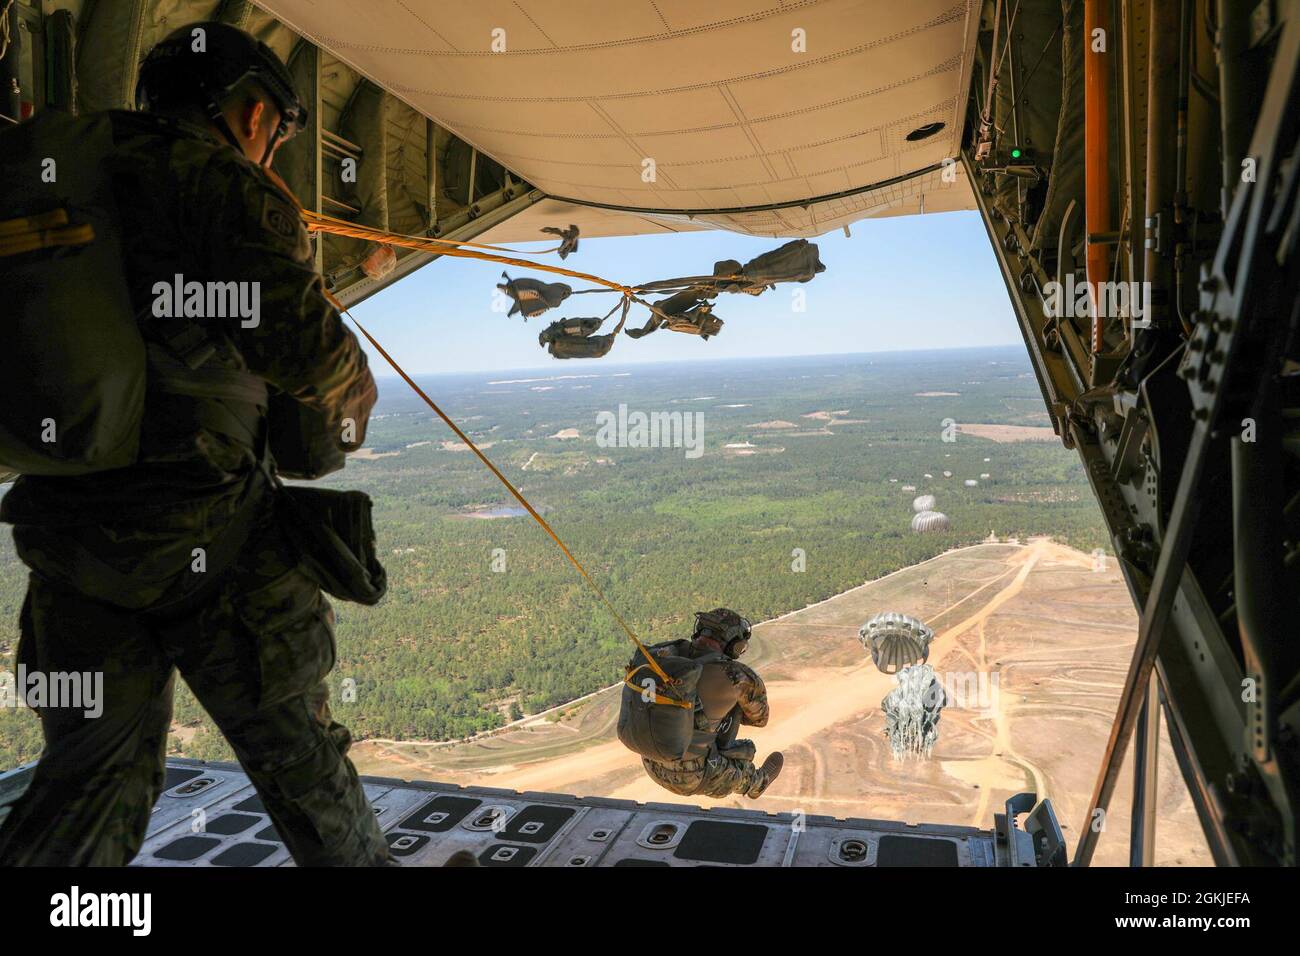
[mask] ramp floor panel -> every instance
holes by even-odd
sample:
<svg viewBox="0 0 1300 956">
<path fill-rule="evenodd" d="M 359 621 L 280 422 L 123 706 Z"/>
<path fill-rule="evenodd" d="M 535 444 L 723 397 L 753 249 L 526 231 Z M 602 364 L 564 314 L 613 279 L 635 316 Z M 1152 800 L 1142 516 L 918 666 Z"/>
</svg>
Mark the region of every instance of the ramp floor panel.
<svg viewBox="0 0 1300 956">
<path fill-rule="evenodd" d="M 441 866 L 453 853 L 465 849 L 484 866 L 514 867 L 705 866 L 814 866 L 833 867 L 1006 865 L 1007 855 L 994 831 L 974 828 L 718 808 L 710 809 L 667 803 L 639 804 L 627 801 L 363 777 L 365 789 L 394 856 L 404 866 Z M 147 836 L 133 867 L 194 867 L 293 866 L 288 852 L 249 781 L 237 765 L 169 759 L 165 788 L 153 812 Z M 25 785 L 31 766 L 0 774 L 0 816 Z M 1028 838 L 1018 827 L 1009 830 L 1016 842 Z"/>
</svg>

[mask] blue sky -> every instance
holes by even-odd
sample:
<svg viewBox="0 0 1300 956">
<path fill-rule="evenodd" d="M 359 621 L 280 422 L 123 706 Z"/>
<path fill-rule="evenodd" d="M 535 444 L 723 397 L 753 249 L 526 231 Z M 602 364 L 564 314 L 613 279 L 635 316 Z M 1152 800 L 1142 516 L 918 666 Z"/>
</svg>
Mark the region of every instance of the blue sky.
<svg viewBox="0 0 1300 956">
<path fill-rule="evenodd" d="M 605 361 L 628 363 L 867 352 L 1017 344 L 1022 341 L 985 232 L 974 211 L 862 221 L 851 226 L 851 239 L 838 230 L 816 239 L 826 271 L 807 284 L 782 284 L 758 297 L 723 294 L 715 302 L 715 313 L 726 322 L 720 334 L 708 340 L 661 330 L 639 341 L 621 336 Z M 352 312 L 411 374 L 532 369 L 576 371 L 599 360 L 554 360 L 538 345 L 537 336 L 551 320 L 603 314 L 617 302 L 617 294 L 573 296 L 562 307 L 527 321 L 492 311 L 492 298 L 502 269 L 496 263 L 443 257 L 367 300 Z M 715 261 L 730 258 L 744 262 L 782 242 L 718 232 L 582 240 L 579 252 L 563 263 L 568 268 L 630 283 L 711 272 Z M 792 289 L 806 294 L 806 312 L 792 311 Z M 646 310 L 635 306 L 627 324 L 632 328 L 645 323 Z M 372 355 L 372 366 L 378 376 L 390 373 L 382 358 Z M 512 277 L 558 278 L 542 273 L 511 269 Z M 559 264 L 558 255 L 542 260 Z M 601 331 L 613 329 L 613 319 Z"/>
</svg>

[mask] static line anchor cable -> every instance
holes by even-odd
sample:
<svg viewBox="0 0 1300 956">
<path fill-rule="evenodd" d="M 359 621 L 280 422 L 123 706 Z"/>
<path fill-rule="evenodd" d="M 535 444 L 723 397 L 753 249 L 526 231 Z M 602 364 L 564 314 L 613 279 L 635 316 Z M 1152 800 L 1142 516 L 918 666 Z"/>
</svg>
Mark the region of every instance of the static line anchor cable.
<svg viewBox="0 0 1300 956">
<path fill-rule="evenodd" d="M 479 251 L 483 249 L 508 252 L 518 252 L 511 249 L 462 241 L 403 235 L 355 224 L 326 215 L 303 210 L 300 215 L 309 231 L 322 232 L 445 255 L 472 258 L 543 271 L 596 283 L 629 296 L 635 295 L 638 289 L 588 274 L 551 265 Z"/>
<path fill-rule="evenodd" d="M 688 288 L 701 283 L 744 281 L 744 275 L 686 277 L 629 286 L 586 273 L 528 260 L 493 254 L 497 252 L 510 252 L 523 255 L 540 254 L 554 250 L 542 250 L 530 253 L 504 247 L 459 240 L 440 239 L 401 234 L 356 224 L 335 217 L 304 210 L 294 198 L 301 218 L 308 231 L 343 236 L 447 256 L 472 258 L 541 271 L 594 283 L 608 290 L 616 291 L 664 319 L 670 319 L 657 305 L 640 297 L 638 293 Z M 604 291 L 600 289 L 586 289 L 573 292 L 579 294 Z"/>
<path fill-rule="evenodd" d="M 406 383 L 477 457 L 507 489 L 549 536 L 583 577 L 636 646 L 666 688 L 677 684 L 659 665 L 653 655 L 635 634 L 599 586 L 558 535 L 524 496 L 437 404 L 413 380 L 354 316 L 330 294 L 329 298 L 348 317 L 367 340 Z M 655 694 L 655 702 L 686 708 L 693 708 L 693 702 Z M 644 689 L 628 683 L 639 692 Z"/>
</svg>

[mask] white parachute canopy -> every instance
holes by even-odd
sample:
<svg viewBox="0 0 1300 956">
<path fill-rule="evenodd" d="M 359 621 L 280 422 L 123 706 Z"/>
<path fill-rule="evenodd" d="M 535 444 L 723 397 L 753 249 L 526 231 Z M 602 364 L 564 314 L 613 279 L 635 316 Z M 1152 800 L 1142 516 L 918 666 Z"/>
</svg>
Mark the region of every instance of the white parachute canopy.
<svg viewBox="0 0 1300 956">
<path fill-rule="evenodd" d="M 988 473 L 980 473 L 980 480 L 989 480 L 992 476 Z"/>
<path fill-rule="evenodd" d="M 933 511 L 937 507 L 937 502 L 934 495 L 920 495 L 914 499 L 912 506 L 915 512 Z"/>
<path fill-rule="evenodd" d="M 916 485 L 903 485 L 902 490 L 906 492 L 912 492 L 916 491 Z"/>
<path fill-rule="evenodd" d="M 860 641 L 871 654 L 873 661 L 881 672 L 888 674 L 895 673 L 913 664 L 924 663 L 928 658 L 929 647 L 934 635 L 934 631 L 918 619 L 898 612 L 889 611 L 879 613 L 870 618 L 859 630 Z"/>
<path fill-rule="evenodd" d="M 944 470 L 942 473 L 944 478 L 949 478 L 953 477 L 953 472 L 949 470 Z"/>
<path fill-rule="evenodd" d="M 889 740 L 892 753 L 896 760 L 929 758 L 937 738 L 937 726 L 942 708 L 946 702 L 946 696 L 932 668 L 927 664 L 919 664 L 902 669 L 897 675 L 898 685 L 882 700 L 881 705 L 886 721 L 885 733 Z"/>
<path fill-rule="evenodd" d="M 966 479 L 963 484 L 967 487 L 978 487 L 978 481 L 974 479 Z"/>
<path fill-rule="evenodd" d="M 919 533 L 948 532 L 951 527 L 950 519 L 944 514 L 936 511 L 923 511 L 914 515 L 910 526 L 914 532 Z"/>
</svg>

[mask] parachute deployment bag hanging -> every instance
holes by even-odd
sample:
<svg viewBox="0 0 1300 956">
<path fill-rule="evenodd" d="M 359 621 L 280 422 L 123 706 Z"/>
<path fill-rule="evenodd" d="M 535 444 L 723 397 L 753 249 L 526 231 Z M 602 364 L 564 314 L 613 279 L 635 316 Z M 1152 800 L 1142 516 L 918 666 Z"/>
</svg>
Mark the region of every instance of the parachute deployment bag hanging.
<svg viewBox="0 0 1300 956">
<path fill-rule="evenodd" d="M 125 282 L 111 181 L 102 166 L 113 149 L 112 129 L 107 115 L 81 120 L 51 109 L 18 126 L 0 131 L 0 179 L 7 187 L 0 195 L 0 271 L 5 275 L 5 320 L 0 362 L 0 470 L 35 475 L 70 476 L 123 467 L 136 461 L 146 385 L 146 358 Z"/>
</svg>

